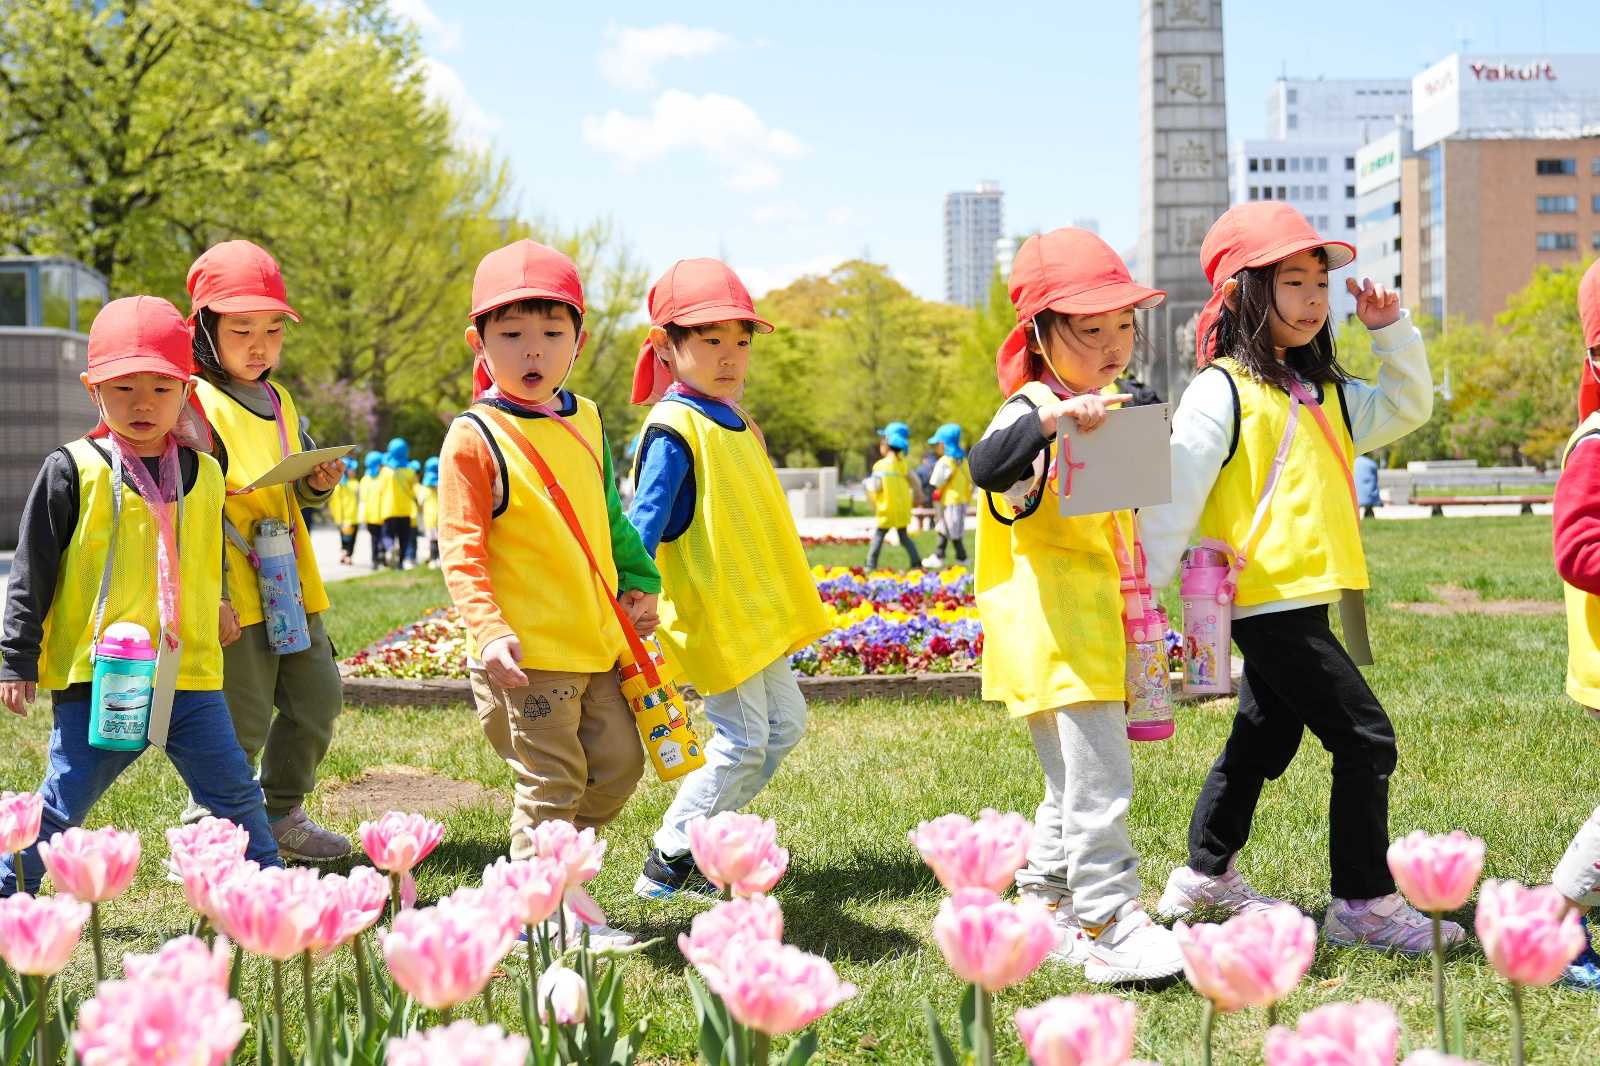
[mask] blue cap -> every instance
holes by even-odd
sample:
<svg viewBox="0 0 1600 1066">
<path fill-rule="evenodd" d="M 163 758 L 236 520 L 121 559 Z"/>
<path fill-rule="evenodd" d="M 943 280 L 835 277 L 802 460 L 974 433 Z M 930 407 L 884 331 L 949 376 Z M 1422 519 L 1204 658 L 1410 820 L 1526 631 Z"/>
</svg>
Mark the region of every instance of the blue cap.
<svg viewBox="0 0 1600 1066">
<path fill-rule="evenodd" d="M 356 459 L 352 456 L 346 455 L 342 461 L 343 465 L 347 474 L 354 474 L 358 469 L 359 465 Z"/>
<path fill-rule="evenodd" d="M 409 453 L 407 441 L 403 438 L 397 437 L 390 440 L 384 459 L 385 464 L 392 467 L 401 467 L 409 464 Z"/>
<path fill-rule="evenodd" d="M 426 487 L 437 487 L 439 480 L 439 465 L 440 461 L 438 456 L 432 456 L 427 459 L 423 465 L 422 484 Z"/>
<path fill-rule="evenodd" d="M 366 475 L 370 477 L 378 474 L 383 464 L 383 454 L 373 449 L 366 454 L 365 461 Z"/>
<path fill-rule="evenodd" d="M 928 439 L 927 444 L 942 444 L 945 448 L 946 453 L 954 459 L 960 459 L 964 457 L 964 450 L 961 446 L 962 429 L 957 423 L 945 423 L 938 428 L 934 434 Z"/>
<path fill-rule="evenodd" d="M 909 449 L 910 439 L 910 429 L 906 423 L 898 421 L 892 421 L 878 431 L 878 435 L 886 440 L 892 448 L 902 451 Z"/>
</svg>

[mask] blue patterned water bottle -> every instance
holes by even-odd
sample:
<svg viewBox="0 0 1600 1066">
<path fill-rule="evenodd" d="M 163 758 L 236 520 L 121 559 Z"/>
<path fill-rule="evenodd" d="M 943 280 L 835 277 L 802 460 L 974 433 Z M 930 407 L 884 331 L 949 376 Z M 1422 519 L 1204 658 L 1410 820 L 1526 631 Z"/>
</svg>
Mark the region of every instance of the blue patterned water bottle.
<svg viewBox="0 0 1600 1066">
<path fill-rule="evenodd" d="M 256 523 L 253 547 L 259 559 L 258 575 L 263 615 L 268 644 L 276 654 L 283 655 L 304 651 L 310 647 L 308 623 L 298 572 L 292 527 L 278 518 L 265 518 Z"/>
</svg>

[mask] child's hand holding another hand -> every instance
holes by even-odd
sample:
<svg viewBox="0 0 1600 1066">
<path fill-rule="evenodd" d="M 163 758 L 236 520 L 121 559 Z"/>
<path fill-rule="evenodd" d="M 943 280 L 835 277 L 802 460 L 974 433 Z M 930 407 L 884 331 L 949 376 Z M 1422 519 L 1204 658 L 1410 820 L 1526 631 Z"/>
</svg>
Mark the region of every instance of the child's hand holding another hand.
<svg viewBox="0 0 1600 1066">
<path fill-rule="evenodd" d="M 520 688 L 529 685 L 529 680 L 520 667 L 521 648 L 520 642 L 513 634 L 492 641 L 482 649 L 481 658 L 492 681 L 503 688 Z"/>
<path fill-rule="evenodd" d="M 631 590 L 619 596 L 619 601 L 636 631 L 643 637 L 650 637 L 659 625 L 657 610 L 658 597 L 654 594 L 648 594 L 638 590 Z"/>
<path fill-rule="evenodd" d="M 1131 396 L 1124 394 L 1105 395 L 1098 393 L 1086 393 L 1043 405 L 1037 409 L 1041 430 L 1046 439 L 1054 439 L 1057 435 L 1059 419 L 1063 416 L 1070 417 L 1076 421 L 1080 429 L 1086 432 L 1094 430 L 1104 422 L 1107 412 L 1111 407 L 1132 400 Z"/>
<path fill-rule="evenodd" d="M 241 634 L 241 630 L 237 613 L 232 607 L 230 603 L 225 600 L 219 606 L 219 641 L 222 647 L 227 647 L 236 641 Z"/>
<path fill-rule="evenodd" d="M 11 713 L 27 718 L 27 706 L 35 698 L 37 691 L 36 682 L 20 681 L 0 681 L 0 700 Z"/>
</svg>

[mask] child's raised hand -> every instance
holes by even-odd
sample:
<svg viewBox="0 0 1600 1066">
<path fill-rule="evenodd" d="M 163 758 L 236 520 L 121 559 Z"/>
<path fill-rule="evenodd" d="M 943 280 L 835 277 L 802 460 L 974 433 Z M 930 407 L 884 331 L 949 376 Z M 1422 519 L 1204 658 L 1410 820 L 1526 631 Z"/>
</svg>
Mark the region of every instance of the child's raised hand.
<svg viewBox="0 0 1600 1066">
<path fill-rule="evenodd" d="M 1356 315 L 1369 330 L 1376 330 L 1392 324 L 1402 317 L 1398 293 L 1374 281 L 1369 277 L 1364 277 L 1359 285 L 1354 278 L 1346 278 L 1346 290 L 1357 299 Z"/>
<path fill-rule="evenodd" d="M 0 700 L 11 713 L 27 718 L 27 706 L 36 697 L 37 687 L 35 682 L 23 681 L 0 681 Z"/>
<path fill-rule="evenodd" d="M 658 598 L 655 594 L 648 594 L 638 590 L 631 590 L 619 596 L 619 601 L 636 631 L 643 637 L 650 637 L 659 625 L 659 618 L 656 610 Z"/>
<path fill-rule="evenodd" d="M 241 634 L 241 630 L 237 613 L 228 601 L 221 601 L 219 609 L 219 642 L 224 648 L 235 642 Z"/>
<path fill-rule="evenodd" d="M 520 667 L 521 648 L 519 639 L 512 635 L 493 640 L 481 651 L 481 658 L 490 677 L 498 686 L 510 689 L 525 687 L 530 681 Z"/>
<path fill-rule="evenodd" d="M 313 490 L 320 493 L 329 491 L 341 481 L 344 475 L 344 468 L 342 462 L 336 460 L 318 465 L 307 477 Z"/>
<path fill-rule="evenodd" d="M 1059 419 L 1064 416 L 1072 418 L 1084 432 L 1092 431 L 1104 422 L 1107 412 L 1111 407 L 1132 400 L 1131 395 L 1115 394 L 1086 393 L 1040 406 L 1038 413 L 1041 429 L 1046 439 L 1054 439 L 1057 434 Z"/>
</svg>

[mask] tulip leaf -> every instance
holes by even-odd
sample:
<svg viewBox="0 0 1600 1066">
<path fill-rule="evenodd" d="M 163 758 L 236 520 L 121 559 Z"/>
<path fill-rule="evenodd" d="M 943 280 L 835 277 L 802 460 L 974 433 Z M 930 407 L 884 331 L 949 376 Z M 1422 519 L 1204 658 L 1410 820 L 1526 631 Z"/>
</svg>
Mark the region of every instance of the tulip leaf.
<svg viewBox="0 0 1600 1066">
<path fill-rule="evenodd" d="M 818 1045 L 818 1040 L 814 1030 L 808 1030 L 792 1043 L 783 1062 L 783 1066 L 804 1066 L 814 1055 Z"/>
<path fill-rule="evenodd" d="M 930 999 L 924 998 L 924 1007 L 935 1066 L 960 1066 L 960 1062 L 942 1028 Z"/>
</svg>

